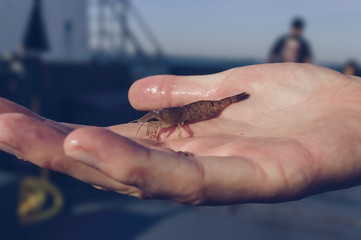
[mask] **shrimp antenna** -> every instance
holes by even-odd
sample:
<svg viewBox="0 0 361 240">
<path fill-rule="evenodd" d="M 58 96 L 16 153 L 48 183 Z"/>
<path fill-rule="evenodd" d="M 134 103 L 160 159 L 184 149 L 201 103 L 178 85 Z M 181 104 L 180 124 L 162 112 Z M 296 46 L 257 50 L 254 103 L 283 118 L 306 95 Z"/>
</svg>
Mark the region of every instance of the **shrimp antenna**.
<svg viewBox="0 0 361 240">
<path fill-rule="evenodd" d="M 136 132 L 136 137 L 139 131 L 146 122 L 143 122 Z"/>
</svg>

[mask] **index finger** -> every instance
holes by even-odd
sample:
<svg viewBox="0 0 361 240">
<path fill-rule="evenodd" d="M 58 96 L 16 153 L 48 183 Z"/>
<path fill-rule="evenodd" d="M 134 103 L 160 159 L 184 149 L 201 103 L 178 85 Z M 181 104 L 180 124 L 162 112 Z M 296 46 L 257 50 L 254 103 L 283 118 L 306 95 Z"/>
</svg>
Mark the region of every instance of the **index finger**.
<svg viewBox="0 0 361 240">
<path fill-rule="evenodd" d="M 235 202 L 249 201 L 269 195 L 274 189 L 269 183 L 260 166 L 253 161 L 242 156 L 228 157 L 213 156 L 203 157 L 183 157 L 171 151 L 164 151 L 157 149 L 147 148 L 119 135 L 105 129 L 97 128 L 82 128 L 74 131 L 67 136 L 64 143 L 64 149 L 66 154 L 100 171 L 121 183 L 136 187 L 142 191 L 141 198 L 168 198 L 180 202 L 191 204 L 223 204 Z"/>
<path fill-rule="evenodd" d="M 226 72 L 225 72 L 215 74 L 198 76 L 186 76 L 164 75 L 151 76 L 137 81 L 132 85 L 129 91 L 129 99 L 130 103 L 135 109 L 142 110 L 162 109 L 163 108 L 184 105 L 199 100 L 204 100 L 210 98 L 221 98 L 220 90 L 224 90 L 223 82 L 226 77 Z M 239 92 L 236 90 L 235 95 Z"/>
<path fill-rule="evenodd" d="M 40 116 L 24 107 L 18 104 L 8 100 L 0 97 L 0 114 L 9 113 L 20 113 L 25 115 L 39 120 L 42 119 Z"/>
</svg>

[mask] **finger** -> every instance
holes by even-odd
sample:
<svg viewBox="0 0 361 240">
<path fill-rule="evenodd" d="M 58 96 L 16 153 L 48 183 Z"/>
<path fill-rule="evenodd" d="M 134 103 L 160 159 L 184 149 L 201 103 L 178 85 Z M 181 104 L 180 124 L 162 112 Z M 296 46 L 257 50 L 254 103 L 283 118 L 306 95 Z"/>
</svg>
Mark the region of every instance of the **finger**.
<svg viewBox="0 0 361 240">
<path fill-rule="evenodd" d="M 0 114 L 7 113 L 21 113 L 28 116 L 32 117 L 36 119 L 41 119 L 41 117 L 35 113 L 18 104 L 17 104 L 6 99 L 0 97 Z"/>
<path fill-rule="evenodd" d="M 80 125 L 61 123 L 60 123 L 47 119 L 44 118 L 24 107 L 20 105 L 3 98 L 0 97 L 0 114 L 9 113 L 20 113 L 38 120 L 43 121 L 50 126 L 57 129 L 62 132 L 67 133 L 71 131 L 71 130 L 75 128 L 80 127 Z"/>
<path fill-rule="evenodd" d="M 203 174 L 198 162 L 190 158 L 181 157 L 173 152 L 165 152 L 144 147 L 124 137 L 118 135 L 106 129 L 94 128 L 82 128 L 76 130 L 69 134 L 65 140 L 64 145 L 65 153 L 70 156 L 101 171 L 112 178 L 124 184 L 133 186 L 138 188 L 143 191 L 141 197 L 150 198 L 169 198 L 180 202 L 195 203 L 201 199 L 198 195 L 203 192 L 198 189 L 202 188 L 203 180 L 202 182 Z"/>
<path fill-rule="evenodd" d="M 164 75 L 152 76 L 136 81 L 131 87 L 129 91 L 129 101 L 134 108 L 141 110 L 148 110 L 156 108 L 160 109 L 162 108 L 183 105 L 202 99 L 207 99 L 211 97 L 215 98 L 219 97 L 220 98 L 227 94 L 220 91 L 226 89 L 222 84 L 223 80 L 227 77 L 227 72 L 223 72 L 217 74 L 198 76 L 184 76 Z M 236 92 L 231 93 L 230 95 L 239 93 L 237 89 Z"/>
<path fill-rule="evenodd" d="M 274 201 L 278 191 L 284 190 L 284 184 L 277 180 L 270 180 L 261 165 L 250 159 L 242 156 L 226 157 L 183 157 L 174 152 L 167 152 L 146 148 L 130 140 L 105 129 L 95 128 L 83 128 L 74 131 L 68 135 L 64 143 L 64 147 L 66 154 L 101 171 L 112 178 L 125 184 L 137 187 L 142 191 L 141 198 L 168 198 L 179 202 L 191 204 L 223 204 L 256 201 Z"/>
<path fill-rule="evenodd" d="M 294 94 L 303 100 L 307 94 L 311 94 L 316 90 L 331 86 L 340 81 L 342 74 L 332 70 L 309 64 L 283 63 L 278 64 L 265 64 L 241 67 L 232 69 L 215 74 L 199 76 L 177 76 L 169 75 L 153 76 L 136 81 L 131 87 L 129 91 L 129 100 L 132 106 L 139 110 L 149 110 L 184 105 L 199 100 L 217 100 L 243 92 L 248 92 L 253 96 L 259 96 L 264 97 L 264 101 L 259 104 L 270 102 L 274 99 L 281 100 L 285 98 L 293 97 Z M 316 78 L 318 81 L 310 81 L 311 78 Z M 348 83 L 343 81 L 340 87 Z"/>
<path fill-rule="evenodd" d="M 66 135 L 62 132 L 49 126 L 42 121 L 27 116 L 22 114 L 14 113 L 9 114 L 4 114 L 0 115 L 0 149 L 9 153 L 17 155 L 19 158 L 27 160 L 41 167 L 49 168 L 49 169 L 67 174 L 83 181 L 109 189 L 117 191 L 120 189 L 124 191 L 133 191 L 133 187 L 125 186 L 116 182 L 98 171 L 64 155 L 62 146 Z"/>
</svg>

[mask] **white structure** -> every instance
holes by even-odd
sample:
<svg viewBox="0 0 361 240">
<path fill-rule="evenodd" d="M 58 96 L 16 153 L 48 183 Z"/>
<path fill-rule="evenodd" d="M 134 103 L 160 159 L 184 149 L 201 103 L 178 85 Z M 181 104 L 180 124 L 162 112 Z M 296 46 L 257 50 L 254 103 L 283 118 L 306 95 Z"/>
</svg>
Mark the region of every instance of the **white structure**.
<svg viewBox="0 0 361 240">
<path fill-rule="evenodd" d="M 50 50 L 42 56 L 47 59 L 56 60 L 86 60 L 96 55 L 119 58 L 122 58 L 130 54 L 134 53 L 142 58 L 150 54 L 158 57 L 163 55 L 161 48 L 145 22 L 129 0 L 42 0 L 42 15 Z M 0 0 L 0 55 L 5 53 L 14 52 L 21 46 L 30 15 L 33 8 L 34 0 Z M 138 29 L 137 33 L 143 33 L 142 39 L 135 35 L 134 28 L 136 25 Z M 134 25 L 129 22 L 133 20 Z M 133 25 L 131 30 L 129 25 Z"/>
<path fill-rule="evenodd" d="M 88 0 L 46 0 L 42 2 L 42 13 L 48 41 L 51 50 L 43 56 L 48 59 L 61 60 L 66 59 L 81 60 L 88 59 L 90 55 L 88 32 L 87 24 L 88 20 L 87 9 Z M 21 45 L 33 5 L 33 1 L 27 0 L 0 0 L 0 54 L 16 51 Z"/>
</svg>

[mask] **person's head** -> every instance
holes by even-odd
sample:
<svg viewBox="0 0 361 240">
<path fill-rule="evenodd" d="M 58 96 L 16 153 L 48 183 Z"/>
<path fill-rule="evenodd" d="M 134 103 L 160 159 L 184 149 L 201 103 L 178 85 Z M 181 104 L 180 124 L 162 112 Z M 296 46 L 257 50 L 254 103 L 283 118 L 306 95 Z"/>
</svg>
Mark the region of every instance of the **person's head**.
<svg viewBox="0 0 361 240">
<path fill-rule="evenodd" d="M 303 19 L 302 19 L 298 17 L 294 19 L 293 20 L 291 23 L 291 34 L 293 37 L 297 37 L 301 35 L 302 33 L 303 28 L 304 30 L 304 24 L 305 26 Z"/>
<path fill-rule="evenodd" d="M 358 65 L 356 61 L 355 60 L 351 60 L 347 62 L 344 66 L 342 70 L 342 74 L 343 73 L 347 75 L 355 75 L 357 76 L 359 74 L 358 69 Z"/>
</svg>

